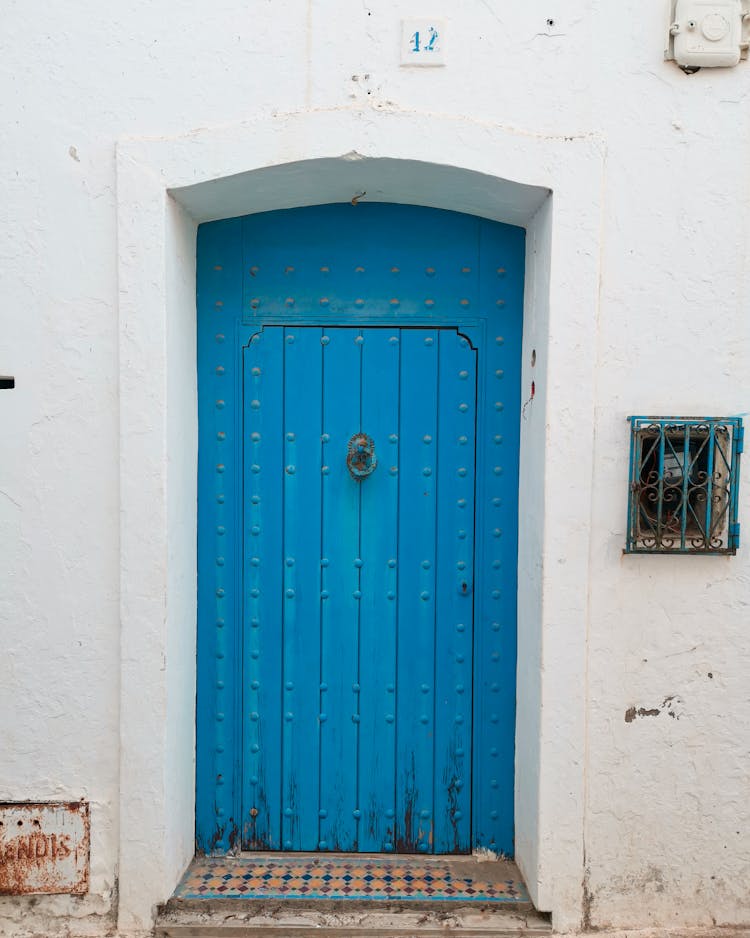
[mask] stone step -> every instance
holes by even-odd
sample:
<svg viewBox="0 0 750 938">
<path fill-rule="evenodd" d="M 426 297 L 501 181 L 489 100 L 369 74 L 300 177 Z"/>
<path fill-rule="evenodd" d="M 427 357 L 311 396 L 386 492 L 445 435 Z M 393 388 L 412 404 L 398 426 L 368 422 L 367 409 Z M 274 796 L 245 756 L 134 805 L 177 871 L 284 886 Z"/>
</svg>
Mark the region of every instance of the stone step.
<svg viewBox="0 0 750 938">
<path fill-rule="evenodd" d="M 523 912 L 516 909 L 475 907 L 429 908 L 416 909 L 382 904 L 340 903 L 321 908 L 319 903 L 258 903 L 251 900 L 206 900 L 183 904 L 173 900 L 160 910 L 154 930 L 155 938 L 310 938 L 314 935 L 320 938 L 445 938 L 450 935 L 470 938 L 543 938 L 551 933 L 549 918 L 532 911 Z"/>
</svg>

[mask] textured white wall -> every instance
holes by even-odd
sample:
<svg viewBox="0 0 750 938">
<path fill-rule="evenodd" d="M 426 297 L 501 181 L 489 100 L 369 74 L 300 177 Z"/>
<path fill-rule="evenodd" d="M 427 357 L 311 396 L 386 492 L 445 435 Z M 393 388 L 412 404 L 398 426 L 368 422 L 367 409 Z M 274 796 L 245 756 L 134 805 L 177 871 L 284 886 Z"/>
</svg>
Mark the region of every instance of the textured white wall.
<svg viewBox="0 0 750 938">
<path fill-rule="evenodd" d="M 120 792 L 120 498 L 115 141 L 123 136 L 169 136 L 287 112 L 360 108 L 363 129 L 384 113 L 420 111 L 437 160 L 466 146 L 447 116 L 511 128 L 550 141 L 595 133 L 605 144 L 599 309 L 592 344 L 596 430 L 590 505 L 581 505 L 581 526 L 590 530 L 590 554 L 570 556 L 560 530 L 547 541 L 552 561 L 539 577 L 574 594 L 585 566 L 588 614 L 576 627 L 586 637 L 585 680 L 568 687 L 569 709 L 555 704 L 531 744 L 544 758 L 551 729 L 584 720 L 583 810 L 576 793 L 540 786 L 539 809 L 547 839 L 582 837 L 585 854 L 580 870 L 546 868 L 544 889 L 561 924 L 674 924 L 749 921 L 750 828 L 749 565 L 747 545 L 736 558 L 622 558 L 628 413 L 734 413 L 750 410 L 750 172 L 750 64 L 688 76 L 662 61 L 664 13 L 661 3 L 610 5 L 596 0 L 504 5 L 488 0 L 410 2 L 407 15 L 445 15 L 449 26 L 448 66 L 412 72 L 398 67 L 399 22 L 406 6 L 392 1 L 304 0 L 196 3 L 160 8 L 143 0 L 120 10 L 81 0 L 57 7 L 31 0 L 4 7 L 1 75 L 0 220 L 0 373 L 16 374 L 17 390 L 0 393 L 0 627 L 0 799 L 89 798 L 92 802 L 92 893 L 84 900 L 57 899 L 0 901 L 0 929 L 48 929 L 72 916 L 84 931 L 112 915 L 119 861 L 165 827 L 164 864 L 176 866 L 189 848 L 184 828 L 154 811 L 185 763 L 167 758 L 160 787 L 142 786 L 135 769 Z M 152 756 L 190 750 L 192 727 L 178 721 L 191 696 L 191 672 L 182 668 L 127 724 L 154 738 Z M 186 558 L 168 554 L 143 584 L 142 610 L 167 652 L 177 649 L 189 606 L 166 609 L 160 588 L 185 574 Z M 574 641 L 563 610 L 549 609 L 539 695 Z M 579 375 L 552 370 L 554 385 L 539 390 L 557 401 L 560 439 L 574 445 L 577 425 L 564 419 L 566 395 L 576 398 Z M 143 369 L 168 347 L 179 373 L 191 355 L 190 338 L 155 330 L 159 350 L 143 348 Z M 172 466 L 168 515 L 188 504 L 193 466 Z M 553 472 L 552 504 L 574 501 L 580 478 Z M 628 707 L 656 708 L 674 695 L 674 713 L 624 722 Z M 123 675 L 143 675 L 137 648 L 123 635 Z M 566 346 L 566 322 L 551 316 L 550 355 Z M 555 881 L 579 879 L 584 905 Z M 172 292 L 190 293 L 178 266 L 170 275 Z M 167 399 L 188 384 L 164 376 Z M 743 490 L 743 522 L 747 522 L 748 472 Z M 155 272 L 172 261 L 155 255 Z M 297 134 L 288 153 L 304 151 Z M 123 760 L 135 740 L 123 738 Z M 148 303 L 151 278 L 140 285 Z"/>
</svg>

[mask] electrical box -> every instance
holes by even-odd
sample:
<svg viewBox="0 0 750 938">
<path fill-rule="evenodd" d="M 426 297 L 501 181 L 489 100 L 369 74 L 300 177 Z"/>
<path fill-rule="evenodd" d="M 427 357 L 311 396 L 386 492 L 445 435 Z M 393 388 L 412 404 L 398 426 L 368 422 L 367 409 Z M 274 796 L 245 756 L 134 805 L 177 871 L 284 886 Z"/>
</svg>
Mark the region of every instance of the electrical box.
<svg viewBox="0 0 750 938">
<path fill-rule="evenodd" d="M 742 57 L 746 57 L 750 35 L 750 0 L 672 0 L 672 14 L 669 33 L 669 46 L 665 57 L 675 60 L 679 66 L 690 68 L 707 67 L 729 67 L 737 65 Z"/>
<path fill-rule="evenodd" d="M 687 68 L 699 68 L 737 65 L 740 59 L 747 56 L 748 40 L 750 36 L 750 0 L 671 0 L 672 15 L 669 30 L 669 44 L 666 57 L 675 60 L 678 65 Z"/>
</svg>

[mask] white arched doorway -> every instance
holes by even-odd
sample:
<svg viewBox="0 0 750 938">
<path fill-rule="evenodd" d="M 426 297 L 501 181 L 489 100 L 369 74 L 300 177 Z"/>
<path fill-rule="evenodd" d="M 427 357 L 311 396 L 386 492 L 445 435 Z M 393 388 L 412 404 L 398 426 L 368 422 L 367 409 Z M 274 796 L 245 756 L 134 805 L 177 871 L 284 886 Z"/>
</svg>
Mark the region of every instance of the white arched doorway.
<svg viewBox="0 0 750 938">
<path fill-rule="evenodd" d="M 571 927 L 581 920 L 584 854 L 586 601 L 590 486 L 595 325 L 597 307 L 601 154 L 593 139 L 553 139 L 459 119 L 373 110 L 336 110 L 274 117 L 171 139 L 121 141 L 118 150 L 118 244 L 119 258 L 121 466 L 121 627 L 120 928 L 149 928 L 154 904 L 167 898 L 194 850 L 196 449 L 195 356 L 195 233 L 198 222 L 256 212 L 361 198 L 450 209 L 523 226 L 527 234 L 522 387 L 528 390 L 521 428 L 518 687 L 516 737 L 516 857 L 537 908 L 552 911 L 555 927 Z M 578 481 L 567 499 L 549 498 L 573 477 Z M 563 571 L 556 562 L 564 547 L 567 562 Z"/>
</svg>

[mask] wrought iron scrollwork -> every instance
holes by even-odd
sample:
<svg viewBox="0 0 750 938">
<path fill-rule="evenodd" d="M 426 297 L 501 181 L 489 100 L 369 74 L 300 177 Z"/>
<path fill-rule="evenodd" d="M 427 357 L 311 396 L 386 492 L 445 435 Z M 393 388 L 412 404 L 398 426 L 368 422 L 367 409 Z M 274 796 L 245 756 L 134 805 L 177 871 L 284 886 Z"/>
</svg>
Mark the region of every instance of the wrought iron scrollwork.
<svg viewBox="0 0 750 938">
<path fill-rule="evenodd" d="M 628 535 L 626 552 L 735 553 L 739 542 L 739 526 L 737 520 L 739 469 L 743 430 L 741 418 L 660 418 L 630 417 L 632 427 Z"/>
</svg>

